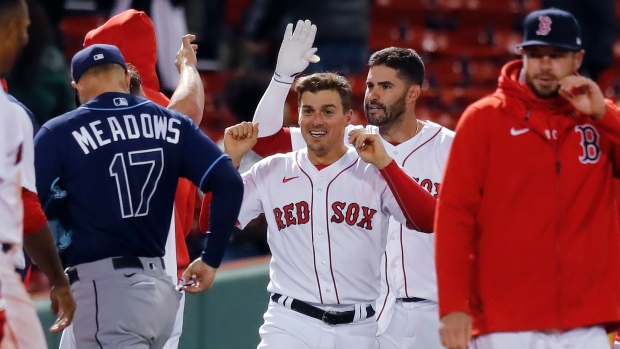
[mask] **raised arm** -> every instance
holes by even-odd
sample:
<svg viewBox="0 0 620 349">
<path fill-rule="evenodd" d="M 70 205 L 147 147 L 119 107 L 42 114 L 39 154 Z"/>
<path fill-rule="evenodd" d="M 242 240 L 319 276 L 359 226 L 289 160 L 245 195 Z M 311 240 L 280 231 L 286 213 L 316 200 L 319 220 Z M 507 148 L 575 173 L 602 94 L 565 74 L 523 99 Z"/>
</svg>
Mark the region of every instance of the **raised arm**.
<svg viewBox="0 0 620 349">
<path fill-rule="evenodd" d="M 598 85 L 590 79 L 582 76 L 569 76 L 561 79 L 559 94 L 573 105 L 574 108 L 582 114 L 590 116 L 593 120 L 595 125 L 599 127 L 614 144 L 620 145 L 620 109 L 610 100 L 606 100 Z"/>
<path fill-rule="evenodd" d="M 196 68 L 197 60 L 195 52 L 198 46 L 194 44 L 190 44 L 197 38 L 193 35 L 188 34 L 182 37 L 182 44 L 180 49 L 177 54 L 175 63 L 180 74 L 180 78 L 176 89 L 170 100 L 167 109 L 173 109 L 189 117 L 196 125 L 200 124 L 202 117 L 205 101 L 203 84 L 199 74 Z"/>
<path fill-rule="evenodd" d="M 274 75 L 268 88 L 260 102 L 254 115 L 253 122 L 258 122 L 262 125 L 258 137 L 267 137 L 275 134 L 282 129 L 284 106 L 287 95 L 296 76 L 305 70 L 310 62 L 319 62 L 319 57 L 313 54 L 318 50 L 312 47 L 316 34 L 317 27 L 308 20 L 304 21 L 299 20 L 293 32 L 293 24 L 289 23 L 286 28 L 278 56 L 276 68 Z"/>
<path fill-rule="evenodd" d="M 420 232 L 429 233 L 433 233 L 433 226 L 436 201 L 430 193 L 416 182 L 388 155 L 378 134 L 369 133 L 360 129 L 349 132 L 349 141 L 356 149 L 362 160 L 373 165 L 378 168 L 381 174 L 387 183 L 402 212 L 404 217 L 398 219 L 404 224 L 410 229 L 414 229 Z"/>
</svg>

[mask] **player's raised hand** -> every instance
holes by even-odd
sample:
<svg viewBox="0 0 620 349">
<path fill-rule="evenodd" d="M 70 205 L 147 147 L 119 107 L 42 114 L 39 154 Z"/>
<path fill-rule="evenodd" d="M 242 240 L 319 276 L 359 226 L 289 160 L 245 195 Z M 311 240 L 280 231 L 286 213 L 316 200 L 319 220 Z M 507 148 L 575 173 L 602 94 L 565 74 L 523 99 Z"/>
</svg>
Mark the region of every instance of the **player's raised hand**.
<svg viewBox="0 0 620 349">
<path fill-rule="evenodd" d="M 603 93 L 595 82 L 588 78 L 581 76 L 571 75 L 560 80 L 560 85 L 559 94 L 568 101 L 581 113 L 585 115 L 588 115 L 597 120 L 600 120 L 606 112 L 607 107 L 605 102 Z"/>
<path fill-rule="evenodd" d="M 276 75 L 286 78 L 291 78 L 302 72 L 307 68 L 310 62 L 316 63 L 321 59 L 314 53 L 318 50 L 312 47 L 316 34 L 317 28 L 308 20 L 303 21 L 299 20 L 293 32 L 293 24 L 289 23 L 286 28 L 284 36 L 277 59 L 276 71 Z"/>
<path fill-rule="evenodd" d="M 57 333 L 62 331 L 71 324 L 74 314 L 76 308 L 76 304 L 71 293 L 70 286 L 66 284 L 67 285 L 53 286 L 50 293 L 51 305 L 52 314 L 59 316 L 49 330 L 52 333 Z"/>
<path fill-rule="evenodd" d="M 224 138 L 224 150 L 231 158 L 235 166 L 239 167 L 241 159 L 245 154 L 253 148 L 257 141 L 259 123 L 243 122 L 242 123 L 226 128 Z"/>
<path fill-rule="evenodd" d="M 468 349 L 471 339 L 472 325 L 470 315 L 464 312 L 452 312 L 441 318 L 440 329 L 440 336 L 442 345 L 449 349 Z"/>
<path fill-rule="evenodd" d="M 183 274 L 183 280 L 193 280 L 193 282 L 184 285 L 180 288 L 183 290 L 190 293 L 197 293 L 201 292 L 210 288 L 214 280 L 217 270 L 217 269 L 210 266 L 205 263 L 199 258 L 198 258 L 190 264 Z"/>
<path fill-rule="evenodd" d="M 182 37 L 182 44 L 180 49 L 176 55 L 175 64 L 180 73 L 182 65 L 187 65 L 196 68 L 197 62 L 196 52 L 199 46 L 195 44 L 190 44 L 196 39 L 196 35 L 187 34 Z"/>
<path fill-rule="evenodd" d="M 375 165 L 378 169 L 382 169 L 388 165 L 393 160 L 387 153 L 379 135 L 374 133 L 369 133 L 362 129 L 357 129 L 349 132 L 349 141 L 356 149 L 361 159 L 368 163 Z"/>
</svg>

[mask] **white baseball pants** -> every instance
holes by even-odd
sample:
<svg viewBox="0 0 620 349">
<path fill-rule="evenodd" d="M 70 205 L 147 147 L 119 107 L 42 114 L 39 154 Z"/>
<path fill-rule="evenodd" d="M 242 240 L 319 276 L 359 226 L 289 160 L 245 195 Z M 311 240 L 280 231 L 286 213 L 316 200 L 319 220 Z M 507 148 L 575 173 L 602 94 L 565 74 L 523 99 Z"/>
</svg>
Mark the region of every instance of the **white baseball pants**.
<svg viewBox="0 0 620 349">
<path fill-rule="evenodd" d="M 439 322 L 438 304 L 432 301 L 414 302 L 403 302 L 397 299 L 388 327 L 385 332 L 377 337 L 381 349 L 443 349 L 439 335 Z"/>
<path fill-rule="evenodd" d="M 5 302 L 7 324 L 5 327 L 4 336 L 0 348 L 39 349 L 46 349 L 47 345 L 41 324 L 36 311 L 34 304 L 27 293 L 25 288 L 19 276 L 15 271 L 12 254 L 6 253 L 0 251 L 0 293 Z"/>
<path fill-rule="evenodd" d="M 535 331 L 515 332 L 493 333 L 481 336 L 475 339 L 472 344 L 472 349 L 609 349 L 610 345 L 609 340 L 605 331 L 602 327 L 596 326 L 594 327 L 577 328 L 562 333 L 558 332 L 550 333 Z"/>
<path fill-rule="evenodd" d="M 264 323 L 260 328 L 261 343 L 258 345 L 258 349 L 337 349 L 344 348 L 367 349 L 379 349 L 379 344 L 376 338 L 377 324 L 374 316 L 355 323 L 339 325 L 328 325 L 319 320 L 307 316 L 286 308 L 271 301 L 264 317 Z"/>
</svg>

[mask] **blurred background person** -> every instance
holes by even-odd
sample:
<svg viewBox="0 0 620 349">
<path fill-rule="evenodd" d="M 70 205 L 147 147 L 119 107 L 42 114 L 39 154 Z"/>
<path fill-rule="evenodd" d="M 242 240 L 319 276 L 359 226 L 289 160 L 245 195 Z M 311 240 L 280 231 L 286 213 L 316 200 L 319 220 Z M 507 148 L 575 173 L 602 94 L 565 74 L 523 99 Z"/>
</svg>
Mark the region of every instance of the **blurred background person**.
<svg viewBox="0 0 620 349">
<path fill-rule="evenodd" d="M 26 0 L 30 12 L 31 24 L 28 30 L 30 40 L 16 64 L 11 74 L 8 78 L 9 93 L 21 102 L 32 111 L 38 124 L 41 125 L 50 119 L 74 109 L 74 92 L 70 84 L 69 75 L 64 54 L 55 44 L 56 40 L 55 33 L 52 28 L 45 10 L 37 0 Z"/>
</svg>

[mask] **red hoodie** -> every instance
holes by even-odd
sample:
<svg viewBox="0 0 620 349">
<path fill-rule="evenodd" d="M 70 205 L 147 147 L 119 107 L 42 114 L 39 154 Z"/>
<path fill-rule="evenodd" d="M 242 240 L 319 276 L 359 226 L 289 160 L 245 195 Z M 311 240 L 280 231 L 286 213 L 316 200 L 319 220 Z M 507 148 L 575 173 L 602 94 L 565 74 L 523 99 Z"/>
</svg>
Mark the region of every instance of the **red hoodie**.
<svg viewBox="0 0 620 349">
<path fill-rule="evenodd" d="M 580 114 L 563 98 L 539 99 L 519 79 L 522 61 L 513 61 L 504 66 L 496 92 L 468 107 L 459 121 L 439 197 L 435 227 L 440 316 L 457 311 L 464 311 L 472 315 L 474 335 L 504 331 L 526 331 L 546 329 L 562 330 L 600 324 L 612 331 L 620 325 L 620 239 L 613 181 L 614 164 L 620 164 L 620 112 L 611 101 L 607 101 L 607 112 L 600 122 Z"/>
<path fill-rule="evenodd" d="M 103 25 L 89 32 L 86 36 L 84 42 L 84 47 L 96 44 L 110 44 L 118 47 L 126 61 L 137 68 L 142 80 L 142 87 L 148 99 L 164 107 L 168 107 L 169 99 L 159 91 L 159 82 L 156 74 L 157 48 L 155 30 L 153 23 L 149 17 L 143 12 L 130 9 L 111 18 Z M 190 261 L 185 239 L 192 227 L 193 222 L 196 187 L 189 181 L 185 179 L 179 179 L 178 185 L 175 197 L 175 223 L 178 275 L 180 276 Z"/>
</svg>

